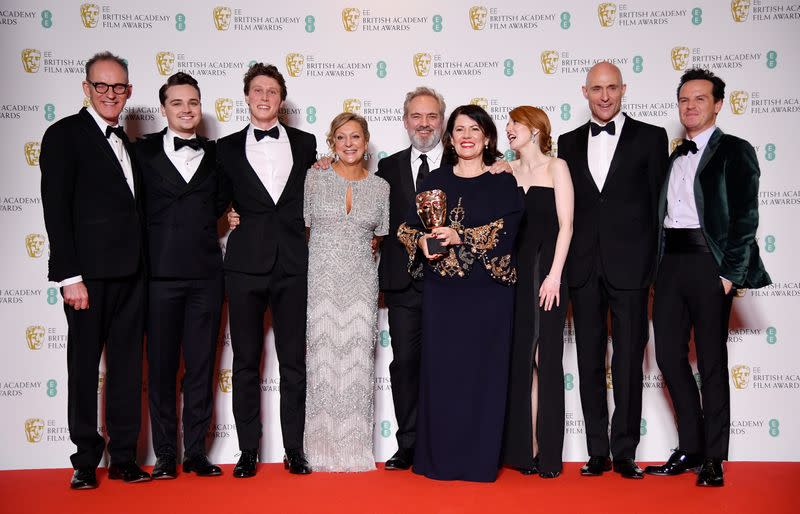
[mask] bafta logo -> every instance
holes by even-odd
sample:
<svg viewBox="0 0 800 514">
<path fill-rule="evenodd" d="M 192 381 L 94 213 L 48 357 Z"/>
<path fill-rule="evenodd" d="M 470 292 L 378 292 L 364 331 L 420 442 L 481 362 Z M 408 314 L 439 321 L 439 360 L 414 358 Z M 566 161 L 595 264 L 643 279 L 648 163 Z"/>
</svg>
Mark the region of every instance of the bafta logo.
<svg viewBox="0 0 800 514">
<path fill-rule="evenodd" d="M 677 147 L 683 142 L 683 138 L 677 137 L 672 139 L 671 138 L 670 145 L 670 152 L 669 150 L 670 155 L 674 152 Z"/>
<path fill-rule="evenodd" d="M 85 3 L 80 5 L 80 12 L 82 23 L 85 28 L 96 28 L 100 15 L 100 10 L 97 4 Z"/>
<path fill-rule="evenodd" d="M 217 98 L 215 102 L 215 111 L 218 121 L 222 122 L 226 122 L 230 121 L 233 111 L 233 100 L 229 98 Z"/>
<path fill-rule="evenodd" d="M 413 63 L 415 72 L 417 76 L 422 77 L 427 76 L 430 70 L 432 59 L 431 55 L 427 53 L 416 53 L 413 57 Z"/>
<path fill-rule="evenodd" d="M 161 51 L 156 54 L 156 62 L 158 70 L 161 75 L 166 76 L 171 75 L 173 70 L 175 60 L 175 56 L 172 52 L 166 51 Z"/>
<path fill-rule="evenodd" d="M 39 142 L 26 142 L 24 145 L 24 152 L 27 164 L 30 166 L 38 166 L 41 149 Z"/>
<path fill-rule="evenodd" d="M 291 77 L 298 77 L 302 73 L 305 60 L 303 55 L 298 53 L 288 53 L 285 59 L 286 67 L 288 72 Z"/>
<path fill-rule="evenodd" d="M 617 12 L 617 4 L 609 2 L 605 2 L 600 4 L 599 4 L 597 9 L 599 21 L 602 27 L 609 27 L 613 25 L 615 21 Z"/>
<path fill-rule="evenodd" d="M 479 106 L 485 110 L 489 109 L 488 108 L 489 103 L 487 98 L 483 97 L 474 97 L 470 102 L 471 105 L 475 105 Z"/>
<path fill-rule="evenodd" d="M 90 107 L 91 103 L 90 99 L 88 97 L 84 97 L 83 102 L 83 107 L 88 108 Z"/>
<path fill-rule="evenodd" d="M 605 376 L 606 380 L 606 386 L 609 390 L 613 389 L 613 384 L 612 371 L 610 367 L 607 367 Z"/>
<path fill-rule="evenodd" d="M 356 8 L 352 8 L 348 7 L 343 9 L 341 14 L 343 25 L 345 30 L 349 32 L 353 32 L 357 30 L 359 21 L 361 17 L 361 13 L 360 9 Z"/>
<path fill-rule="evenodd" d="M 32 233 L 25 236 L 25 244 L 28 256 L 32 258 L 39 258 L 43 256 L 46 238 L 41 234 Z"/>
<path fill-rule="evenodd" d="M 26 440 L 30 443 L 37 443 L 41 441 L 44 431 L 45 426 L 43 420 L 38 418 L 30 418 L 26 420 L 24 425 L 25 429 Z"/>
<path fill-rule="evenodd" d="M 356 98 L 348 98 L 343 101 L 343 112 L 347 112 L 356 114 L 360 114 L 362 106 L 361 100 Z"/>
<path fill-rule="evenodd" d="M 559 55 L 557 51 L 553 50 L 546 50 L 541 52 L 540 59 L 543 71 L 547 74 L 554 74 L 557 69 L 559 59 Z"/>
<path fill-rule="evenodd" d="M 230 8 L 225 6 L 218 6 L 213 8 L 213 17 L 215 26 L 218 31 L 225 31 L 229 29 L 231 18 L 232 12 Z"/>
<path fill-rule="evenodd" d="M 471 26 L 473 30 L 483 30 L 486 24 L 486 20 L 488 12 L 487 8 L 480 6 L 474 6 L 469 9 L 469 17 Z"/>
<path fill-rule="evenodd" d="M 750 9 L 751 5 L 751 0 L 731 0 L 731 10 L 732 16 L 735 22 L 740 23 L 746 21 L 749 14 Z"/>
<path fill-rule="evenodd" d="M 30 350 L 39 350 L 42 348 L 45 334 L 45 328 L 40 325 L 34 325 L 26 327 L 26 337 L 27 345 Z"/>
<path fill-rule="evenodd" d="M 734 385 L 736 389 L 744 389 L 748 386 L 749 382 L 749 378 L 751 373 L 750 367 L 746 365 L 736 365 L 731 368 L 731 375 Z"/>
<path fill-rule="evenodd" d="M 220 391 L 224 393 L 230 393 L 232 390 L 232 369 L 227 369 L 221 368 L 218 373 L 218 386 Z"/>
<path fill-rule="evenodd" d="M 680 46 L 672 48 L 671 53 L 671 62 L 674 70 L 679 71 L 685 70 L 687 66 L 689 61 L 690 51 L 688 47 Z"/>
<path fill-rule="evenodd" d="M 28 48 L 21 51 L 21 58 L 22 62 L 25 72 L 30 73 L 36 73 L 39 71 L 41 62 L 41 52 L 36 49 L 32 49 Z"/>
<path fill-rule="evenodd" d="M 745 91 L 737 90 L 731 92 L 729 97 L 729 101 L 733 114 L 740 115 L 744 114 L 747 108 L 750 94 Z"/>
</svg>

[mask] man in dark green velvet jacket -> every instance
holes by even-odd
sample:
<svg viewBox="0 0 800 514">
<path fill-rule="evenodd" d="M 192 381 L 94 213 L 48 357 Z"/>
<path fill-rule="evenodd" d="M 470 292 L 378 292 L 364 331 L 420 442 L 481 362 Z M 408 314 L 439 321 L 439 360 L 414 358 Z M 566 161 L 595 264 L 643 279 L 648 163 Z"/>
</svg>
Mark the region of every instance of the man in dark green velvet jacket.
<svg viewBox="0 0 800 514">
<path fill-rule="evenodd" d="M 659 241 L 660 262 L 655 287 L 653 318 L 657 361 L 672 398 L 678 423 L 679 445 L 665 465 L 648 467 L 645 472 L 655 475 L 675 475 L 691 469 L 701 468 L 697 480 L 699 486 L 723 486 L 722 461 L 727 459 L 729 438 L 730 404 L 726 345 L 732 298 L 737 288 L 759 288 L 770 284 L 771 280 L 761 261 L 757 244 L 759 168 L 754 149 L 747 141 L 724 133 L 716 125 L 716 118 L 722 107 L 725 83 L 708 70 L 692 69 L 683 74 L 678 89 L 679 114 L 687 139 L 671 154 L 669 172 L 660 195 L 658 220 L 663 220 Z M 702 387 L 702 404 L 688 359 L 690 331 L 692 327 Z"/>
</svg>

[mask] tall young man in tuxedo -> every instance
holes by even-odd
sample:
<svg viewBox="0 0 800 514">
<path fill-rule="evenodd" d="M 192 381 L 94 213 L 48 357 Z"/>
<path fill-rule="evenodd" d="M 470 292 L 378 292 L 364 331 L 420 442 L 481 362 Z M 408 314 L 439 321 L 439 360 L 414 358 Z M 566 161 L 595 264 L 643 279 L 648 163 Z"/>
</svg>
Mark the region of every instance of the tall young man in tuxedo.
<svg viewBox="0 0 800 514">
<path fill-rule="evenodd" d="M 140 175 L 126 135 L 119 123 L 119 116 L 132 92 L 126 61 L 108 52 L 95 54 L 87 61 L 83 90 L 91 105 L 53 124 L 44 134 L 40 159 L 42 199 L 46 229 L 50 240 L 49 280 L 60 283 L 68 326 L 68 423 L 71 439 L 78 449 L 71 457 L 74 470 L 70 486 L 75 489 L 89 489 L 97 486 L 95 470 L 102 458 L 106 442 L 98 432 L 97 407 L 98 369 L 102 351 L 106 351 L 105 425 L 108 430 L 110 462 L 108 477 L 134 483 L 151 479 L 135 462 L 141 415 L 141 387 L 144 305 L 142 225 L 140 215 Z"/>
<path fill-rule="evenodd" d="M 647 467 L 645 472 L 655 475 L 675 475 L 694 468 L 701 468 L 696 482 L 698 486 L 720 486 L 724 484 L 722 463 L 728 456 L 730 405 L 726 347 L 732 298 L 736 288 L 760 288 L 772 283 L 760 259 L 756 235 L 758 224 L 758 194 L 760 170 L 754 149 L 747 141 L 724 133 L 716 126 L 716 118 L 723 105 L 725 82 L 706 69 L 690 69 L 682 75 L 677 92 L 680 119 L 687 137 L 670 157 L 668 178 L 660 193 L 658 217 L 661 228 L 659 268 L 655 286 L 654 325 L 657 362 L 669 390 L 677 418 L 679 446 L 664 465 Z M 693 330 L 701 385 L 702 401 L 688 360 L 689 330 Z"/>
<path fill-rule="evenodd" d="M 239 478 L 255 476 L 262 429 L 260 409 L 261 400 L 260 377 L 261 358 L 264 345 L 264 312 L 270 306 L 280 375 L 280 414 L 286 466 L 293 474 L 307 474 L 311 472 L 303 452 L 306 380 L 305 363 L 306 302 L 308 257 L 303 216 L 303 196 L 306 171 L 316 160 L 316 141 L 313 135 L 279 123 L 280 108 L 287 95 L 285 79 L 275 66 L 255 62 L 244 76 L 244 92 L 250 115 L 250 122 L 245 128 L 218 141 L 217 155 L 225 190 L 230 192 L 234 207 L 241 217 L 241 225 L 228 237 L 224 265 L 233 353 L 233 408 L 241 455 L 233 475 Z"/>
<path fill-rule="evenodd" d="M 595 476 L 612 469 L 609 452 L 613 457 L 613 469 L 624 477 L 637 479 L 643 476 L 634 459 L 640 433 L 644 352 L 648 337 L 647 302 L 655 266 L 657 225 L 656 205 L 667 162 L 667 137 L 665 129 L 634 120 L 620 111 L 626 88 L 618 68 L 606 61 L 591 67 L 582 90 L 591 110 L 591 121 L 558 138 L 559 156 L 568 163 L 575 191 L 574 233 L 566 265 L 575 325 L 581 401 L 585 420 L 589 461 L 581 469 L 582 475 Z M 606 375 L 605 363 L 607 350 L 609 309 L 613 347 L 611 369 L 615 407 L 609 441 Z"/>
<path fill-rule="evenodd" d="M 415 441 L 421 343 L 422 295 L 422 280 L 413 280 L 408 271 L 408 254 L 397 238 L 397 229 L 405 220 L 414 203 L 419 187 L 430 172 L 439 167 L 443 151 L 441 140 L 445 103 L 441 95 L 431 88 L 419 87 L 405 95 L 403 122 L 412 146 L 380 160 L 376 174 L 390 183 L 390 230 L 383 242 L 379 271 L 380 286 L 388 309 L 389 327 L 393 352 L 393 360 L 389 367 L 394 405 L 398 426 L 396 434 L 398 450 L 386 463 L 385 468 L 389 470 L 408 469 L 413 463 Z"/>
<path fill-rule="evenodd" d="M 184 472 L 193 472 L 201 476 L 221 475 L 220 468 L 210 463 L 205 455 L 205 437 L 212 415 L 212 387 L 223 292 L 222 255 L 217 236 L 216 221 L 227 205 L 227 199 L 219 194 L 215 144 L 195 134 L 202 118 L 201 96 L 197 81 L 188 74 L 180 72 L 169 77 L 159 91 L 162 115 L 167 118 L 167 128 L 157 133 L 149 135 L 134 145 L 143 180 L 148 256 L 148 310 L 147 323 L 148 389 L 152 435 L 157 461 L 152 473 L 154 479 L 175 478 L 177 450 L 176 377 L 182 353 L 186 368 L 182 378 L 183 408 Z"/>
</svg>

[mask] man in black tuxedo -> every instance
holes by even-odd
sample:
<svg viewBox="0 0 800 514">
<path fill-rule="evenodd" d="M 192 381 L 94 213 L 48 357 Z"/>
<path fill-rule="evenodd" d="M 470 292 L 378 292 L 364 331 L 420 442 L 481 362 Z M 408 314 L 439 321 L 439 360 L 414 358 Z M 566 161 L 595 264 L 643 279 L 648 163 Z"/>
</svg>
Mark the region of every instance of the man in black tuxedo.
<svg viewBox="0 0 800 514">
<path fill-rule="evenodd" d="M 280 414 L 286 466 L 293 474 L 307 474 L 311 472 L 303 452 L 306 380 L 305 361 L 306 305 L 308 254 L 303 216 L 303 196 L 306 171 L 316 160 L 316 138 L 312 135 L 279 123 L 280 108 L 287 95 L 284 78 L 275 66 L 255 63 L 244 76 L 244 91 L 250 114 L 250 124 L 240 131 L 218 140 L 217 157 L 226 191 L 230 191 L 234 207 L 241 217 L 241 224 L 228 237 L 224 264 L 233 354 L 233 409 L 241 452 L 241 456 L 234 470 L 234 477 L 255 476 L 262 428 L 260 413 L 261 396 L 260 379 L 261 358 L 264 345 L 264 312 L 270 306 L 280 375 Z"/>
<path fill-rule="evenodd" d="M 40 159 L 42 199 L 46 229 L 50 240 L 49 280 L 60 283 L 68 326 L 68 423 L 71 439 L 78 449 L 70 458 L 75 469 L 70 483 L 73 489 L 89 489 L 97 486 L 95 471 L 102 457 L 106 441 L 97 431 L 98 366 L 104 346 L 106 351 L 106 393 L 105 422 L 108 432 L 110 463 L 108 477 L 134 483 L 151 479 L 135 462 L 141 415 L 141 376 L 145 296 L 143 276 L 140 174 L 125 132 L 118 123 L 120 114 L 132 92 L 126 61 L 108 52 L 95 54 L 87 62 L 83 90 L 91 105 L 53 124 L 44 134 Z"/>
<path fill-rule="evenodd" d="M 679 445 L 664 465 L 646 467 L 646 473 L 657 475 L 675 475 L 691 469 L 701 468 L 696 482 L 698 486 L 720 486 L 724 485 L 722 463 L 728 456 L 730 416 L 730 397 L 727 362 L 727 337 L 732 298 L 736 288 L 760 288 L 772 283 L 760 259 L 756 235 L 758 224 L 758 194 L 760 170 L 754 149 L 747 141 L 724 133 L 716 125 L 716 118 L 722 107 L 725 83 L 707 69 L 690 69 L 682 75 L 677 93 L 680 119 L 688 137 L 670 156 L 668 179 L 661 190 L 658 214 L 661 231 L 659 254 L 661 258 L 656 282 L 653 315 L 657 362 L 668 387 L 677 418 Z M 702 403 L 688 360 L 689 332 L 693 329 L 701 385 Z"/>
<path fill-rule="evenodd" d="M 418 188 L 431 171 L 439 167 L 443 151 L 441 140 L 445 103 L 441 95 L 431 88 L 419 87 L 405 95 L 403 120 L 412 146 L 380 160 L 376 174 L 390 184 L 390 230 L 383 242 L 379 267 L 379 282 L 387 305 L 393 357 L 390 367 L 393 400 L 398 426 L 396 434 L 399 450 L 384 464 L 387 470 L 407 469 L 412 465 L 415 445 L 421 341 L 422 299 L 422 280 L 413 280 L 408 271 L 408 254 L 397 238 L 397 229 L 405 220 L 414 203 Z"/>
<path fill-rule="evenodd" d="M 147 329 L 148 387 L 152 436 L 157 461 L 152 473 L 153 479 L 176 478 L 177 435 L 176 382 L 182 347 L 185 370 L 182 380 L 183 406 L 184 472 L 194 472 L 201 476 L 221 475 L 220 468 L 210 463 L 205 454 L 205 437 L 212 415 L 212 386 L 223 294 L 222 256 L 217 234 L 217 219 L 227 206 L 227 199 L 219 194 L 215 144 L 196 135 L 196 130 L 202 119 L 201 95 L 197 81 L 189 75 L 180 72 L 171 76 L 159 91 L 162 115 L 166 117 L 168 126 L 160 132 L 149 135 L 134 145 L 143 180 L 149 272 Z"/>
<path fill-rule="evenodd" d="M 592 114 L 591 121 L 558 138 L 559 154 L 569 165 L 575 192 L 574 233 L 566 265 L 575 325 L 581 400 L 585 421 L 589 461 L 580 470 L 584 476 L 597 476 L 612 468 L 609 452 L 613 457 L 613 469 L 626 478 L 642 478 L 642 472 L 634 461 L 640 434 L 644 350 L 648 339 L 647 302 L 655 266 L 657 225 L 656 212 L 658 192 L 665 173 L 667 160 L 667 135 L 664 129 L 634 120 L 620 111 L 626 87 L 618 67 L 602 61 L 590 69 L 583 90 Z M 609 443 L 606 374 L 605 366 L 608 338 L 607 318 L 610 309 L 613 346 L 611 370 L 615 406 Z"/>
</svg>

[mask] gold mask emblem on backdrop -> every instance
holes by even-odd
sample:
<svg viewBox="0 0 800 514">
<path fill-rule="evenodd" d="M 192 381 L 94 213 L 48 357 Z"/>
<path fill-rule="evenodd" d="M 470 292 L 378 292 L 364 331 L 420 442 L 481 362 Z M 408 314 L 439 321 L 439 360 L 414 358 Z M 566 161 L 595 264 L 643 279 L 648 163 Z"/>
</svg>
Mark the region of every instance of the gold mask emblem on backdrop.
<svg viewBox="0 0 800 514">
<path fill-rule="evenodd" d="M 735 22 L 740 23 L 746 21 L 748 17 L 751 5 L 751 0 L 731 0 L 731 10 L 732 16 Z"/>
<path fill-rule="evenodd" d="M 175 56 L 172 52 L 166 51 L 161 51 L 156 54 L 156 62 L 158 70 L 161 75 L 166 76 L 172 74 L 173 69 L 175 60 Z"/>
<path fill-rule="evenodd" d="M 218 371 L 218 386 L 220 391 L 224 393 L 230 393 L 232 390 L 232 370 L 223 368 Z"/>
<path fill-rule="evenodd" d="M 601 27 L 609 27 L 613 25 L 616 19 L 617 9 L 617 4 L 609 2 L 599 3 L 597 10 L 599 19 Z"/>
<path fill-rule="evenodd" d="M 360 9 L 348 7 L 343 9 L 341 13 L 342 22 L 345 30 L 349 32 L 355 32 L 358 28 L 359 21 L 361 17 L 361 13 Z"/>
<path fill-rule="evenodd" d="M 747 108 L 750 94 L 745 91 L 737 90 L 731 92 L 729 96 L 729 101 L 731 108 L 732 112 L 737 115 L 743 115 Z"/>
<path fill-rule="evenodd" d="M 480 30 L 484 29 L 488 12 L 487 8 L 482 6 L 474 6 L 469 9 L 469 17 L 471 26 L 473 30 Z"/>
<path fill-rule="evenodd" d="M 45 334 L 45 328 L 40 325 L 34 325 L 26 327 L 26 339 L 27 345 L 30 350 L 39 350 L 42 348 Z"/>
<path fill-rule="evenodd" d="M 690 50 L 688 47 L 682 46 L 678 46 L 671 49 L 671 62 L 674 70 L 679 71 L 685 70 L 689 62 Z"/>
<path fill-rule="evenodd" d="M 30 166 L 38 166 L 41 151 L 41 147 L 39 142 L 26 142 L 24 145 L 24 152 L 27 164 Z"/>
<path fill-rule="evenodd" d="M 422 52 L 414 54 L 413 59 L 413 63 L 415 72 L 417 76 L 422 77 L 427 76 L 430 70 L 430 67 L 432 60 L 431 54 Z"/>
<path fill-rule="evenodd" d="M 100 10 L 97 4 L 85 3 L 80 5 L 80 14 L 82 23 L 85 28 L 94 28 L 97 26 L 100 16 Z"/>
<path fill-rule="evenodd" d="M 484 97 L 476 97 L 471 99 L 470 104 L 479 106 L 485 110 L 487 110 L 489 105 L 488 99 Z"/>
<path fill-rule="evenodd" d="M 38 258 L 42 257 L 46 240 L 43 234 L 32 233 L 25 236 L 25 244 L 27 253 L 29 257 L 34 258 Z"/>
<path fill-rule="evenodd" d="M 221 122 L 226 122 L 230 121 L 232 115 L 233 109 L 233 100 L 229 98 L 217 98 L 215 102 L 215 112 L 217 120 Z"/>
<path fill-rule="evenodd" d="M 37 443 L 41 441 L 44 431 L 44 420 L 37 418 L 30 418 L 25 421 L 24 426 L 25 434 L 27 442 L 32 443 Z"/>
<path fill-rule="evenodd" d="M 543 71 L 547 74 L 554 74 L 557 69 L 559 58 L 559 53 L 554 50 L 546 50 L 541 52 L 540 56 L 540 60 L 542 67 Z"/>
<path fill-rule="evenodd" d="M 355 98 L 348 98 L 343 101 L 343 112 L 347 112 L 356 114 L 360 114 L 362 106 L 362 100 Z"/>
<path fill-rule="evenodd" d="M 751 371 L 750 367 L 746 365 L 736 365 L 731 368 L 731 375 L 733 383 L 736 389 L 743 389 L 748 386 L 750 377 Z"/>
<path fill-rule="evenodd" d="M 39 71 L 41 62 L 41 54 L 40 50 L 27 48 L 22 50 L 21 54 L 21 58 L 23 65 L 24 71 L 28 73 L 36 73 Z"/>
<path fill-rule="evenodd" d="M 231 18 L 232 12 L 230 8 L 226 6 L 217 6 L 213 8 L 213 17 L 215 28 L 219 31 L 225 31 L 229 29 Z"/>
<path fill-rule="evenodd" d="M 297 53 L 288 53 L 285 59 L 286 67 L 288 72 L 291 77 L 298 77 L 302 72 L 305 61 L 304 55 Z"/>
</svg>

